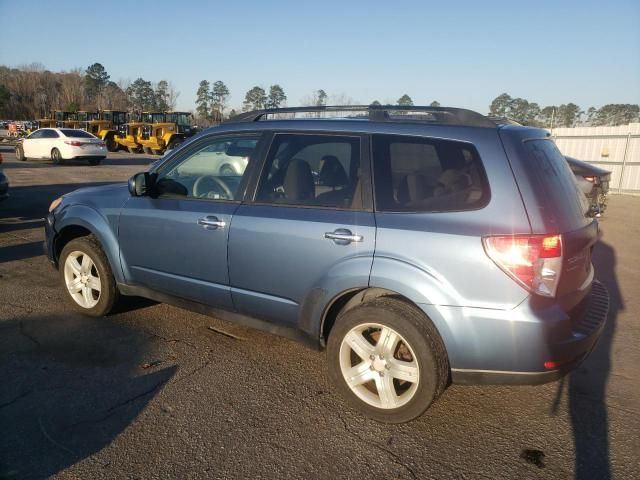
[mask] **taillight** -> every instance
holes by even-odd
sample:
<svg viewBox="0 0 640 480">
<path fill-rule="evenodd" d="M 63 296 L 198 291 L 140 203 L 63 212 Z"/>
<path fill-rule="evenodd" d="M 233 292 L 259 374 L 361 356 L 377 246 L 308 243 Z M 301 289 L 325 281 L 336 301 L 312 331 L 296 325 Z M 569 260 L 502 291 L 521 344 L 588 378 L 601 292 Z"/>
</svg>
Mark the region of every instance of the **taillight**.
<svg viewBox="0 0 640 480">
<path fill-rule="evenodd" d="M 583 178 L 587 181 L 591 182 L 591 183 L 595 182 L 596 178 L 595 176 L 583 176 Z"/>
<path fill-rule="evenodd" d="M 79 147 L 83 145 L 83 142 L 74 141 L 70 141 L 66 140 L 68 141 L 64 141 L 64 143 L 75 147 Z"/>
<path fill-rule="evenodd" d="M 559 281 L 562 267 L 562 241 L 560 235 L 511 235 L 507 236 L 491 236 L 483 238 L 483 242 L 487 255 L 507 274 L 531 292 L 544 296 L 551 297 L 555 296 Z"/>
<path fill-rule="evenodd" d="M 3 162 L 3 157 L 1 153 L 0 154 L 0 164 L 4 163 Z"/>
</svg>

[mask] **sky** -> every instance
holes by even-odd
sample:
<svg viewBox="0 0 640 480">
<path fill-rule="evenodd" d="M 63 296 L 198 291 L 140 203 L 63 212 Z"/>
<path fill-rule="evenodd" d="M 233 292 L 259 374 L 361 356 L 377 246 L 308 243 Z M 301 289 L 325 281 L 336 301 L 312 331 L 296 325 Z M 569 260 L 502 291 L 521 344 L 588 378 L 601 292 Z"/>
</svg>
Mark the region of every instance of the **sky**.
<svg viewBox="0 0 640 480">
<path fill-rule="evenodd" d="M 13 67 L 38 62 L 51 71 L 68 70 L 100 62 L 114 80 L 142 78 L 155 82 L 166 79 L 179 91 L 178 110 L 194 110 L 195 94 L 200 80 L 223 80 L 231 91 L 230 106 L 240 108 L 246 91 L 256 85 L 266 88 L 277 83 L 284 88 L 289 106 L 295 106 L 317 89 L 323 89 L 332 97 L 345 96 L 360 103 L 391 102 L 408 93 L 416 105 L 439 101 L 442 105 L 469 108 L 486 113 L 491 100 L 503 92 L 545 105 L 574 102 L 584 109 L 609 103 L 640 103 L 640 1 L 540 0 L 535 2 L 509 1 L 384 1 L 370 0 L 282 1 L 278 0 L 214 2 L 177 0 L 88 2 L 82 1 L 0 0 L 0 64 Z"/>
</svg>

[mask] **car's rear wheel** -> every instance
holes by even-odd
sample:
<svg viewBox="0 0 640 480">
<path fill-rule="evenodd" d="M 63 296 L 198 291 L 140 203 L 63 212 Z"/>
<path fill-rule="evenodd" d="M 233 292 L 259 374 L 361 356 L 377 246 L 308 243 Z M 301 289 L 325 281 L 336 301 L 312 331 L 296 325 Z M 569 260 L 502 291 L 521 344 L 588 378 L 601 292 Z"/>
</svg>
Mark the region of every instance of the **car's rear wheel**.
<svg viewBox="0 0 640 480">
<path fill-rule="evenodd" d="M 25 157 L 23 148 L 21 145 L 17 145 L 16 148 L 15 153 L 16 151 L 16 157 L 18 161 L 26 161 L 26 157 Z"/>
<path fill-rule="evenodd" d="M 62 280 L 67 292 L 67 296 L 71 303 L 76 309 L 84 314 L 92 316 L 103 316 L 110 312 L 119 295 L 114 278 L 106 256 L 95 237 L 91 236 L 76 238 L 68 243 L 63 249 L 60 256 L 60 272 Z"/>
<path fill-rule="evenodd" d="M 440 336 L 428 318 L 414 306 L 397 299 L 382 297 L 349 310 L 339 316 L 331 332 L 327 348 L 329 375 L 333 383 L 351 406 L 375 420 L 391 423 L 403 423 L 420 416 L 445 389 L 449 378 L 449 369 L 447 355 Z"/>
<path fill-rule="evenodd" d="M 63 163 L 63 159 L 61 154 L 59 150 L 57 148 L 53 148 L 51 152 L 51 159 L 54 164 L 58 164 L 58 165 Z"/>
</svg>

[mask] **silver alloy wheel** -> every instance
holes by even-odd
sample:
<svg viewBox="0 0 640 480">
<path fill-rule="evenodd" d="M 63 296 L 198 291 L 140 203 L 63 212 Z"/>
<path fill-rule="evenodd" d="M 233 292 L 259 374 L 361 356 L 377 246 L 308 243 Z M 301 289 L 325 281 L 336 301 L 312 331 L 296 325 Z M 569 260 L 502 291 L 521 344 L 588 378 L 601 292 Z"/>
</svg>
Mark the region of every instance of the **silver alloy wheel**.
<svg viewBox="0 0 640 480">
<path fill-rule="evenodd" d="M 355 395 L 368 404 L 381 409 L 393 409 L 401 407 L 411 400 L 417 391 L 419 380 L 419 368 L 415 354 L 406 339 L 394 330 L 384 325 L 373 323 L 367 323 L 356 326 L 347 333 L 341 342 L 339 357 L 341 371 L 348 386 Z"/>
<path fill-rule="evenodd" d="M 64 280 L 69 293 L 76 303 L 82 307 L 88 309 L 93 308 L 98 302 L 100 298 L 101 288 L 101 280 L 94 261 L 86 253 L 79 251 L 73 251 L 67 256 L 64 266 Z"/>
</svg>

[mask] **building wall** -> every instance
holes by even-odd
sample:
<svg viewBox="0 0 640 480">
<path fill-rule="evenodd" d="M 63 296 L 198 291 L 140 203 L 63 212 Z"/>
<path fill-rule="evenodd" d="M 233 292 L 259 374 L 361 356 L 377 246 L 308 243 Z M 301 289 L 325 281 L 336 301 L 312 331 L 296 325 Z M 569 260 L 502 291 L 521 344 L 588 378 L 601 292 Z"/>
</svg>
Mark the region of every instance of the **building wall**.
<svg viewBox="0 0 640 480">
<path fill-rule="evenodd" d="M 557 128 L 552 130 L 552 136 L 561 152 L 565 155 L 579 159 L 612 171 L 612 180 L 610 186 L 612 192 L 640 194 L 640 123 L 632 123 L 628 125 L 613 127 L 591 127 Z"/>
</svg>

